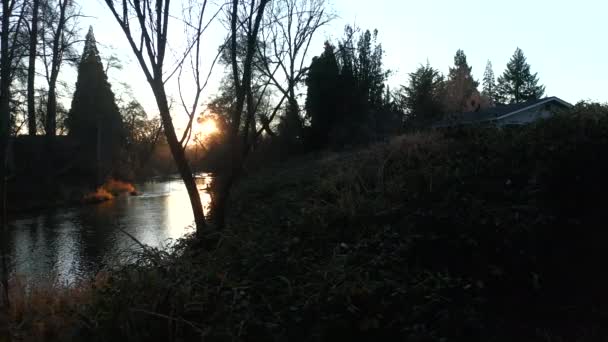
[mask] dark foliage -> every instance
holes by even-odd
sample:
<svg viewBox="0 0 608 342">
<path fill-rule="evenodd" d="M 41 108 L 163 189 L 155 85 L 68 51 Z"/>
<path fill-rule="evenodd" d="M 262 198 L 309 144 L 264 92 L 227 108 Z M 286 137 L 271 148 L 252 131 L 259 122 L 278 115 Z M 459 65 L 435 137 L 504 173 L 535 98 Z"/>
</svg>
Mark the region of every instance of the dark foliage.
<svg viewBox="0 0 608 342">
<path fill-rule="evenodd" d="M 413 127 L 423 127 L 436 120 L 442 117 L 445 111 L 442 99 L 444 95 L 445 84 L 443 76 L 439 71 L 435 69 L 428 63 L 424 66 L 422 65 L 414 72 L 409 75 L 409 85 L 402 87 L 401 98 L 402 106 L 406 112 L 406 125 Z"/>
<path fill-rule="evenodd" d="M 125 134 L 119 109 L 116 104 L 114 95 L 103 68 L 93 33 L 92 27 L 87 35 L 84 51 L 78 69 L 78 75 L 75 92 L 72 101 L 71 109 L 68 115 L 67 123 L 69 134 L 82 143 L 81 164 L 83 168 L 83 172 L 90 173 L 95 181 L 95 186 L 103 183 L 105 177 L 109 176 L 118 158 L 121 146 L 124 142 Z"/>
<path fill-rule="evenodd" d="M 385 82 L 390 72 L 383 70 L 382 58 L 384 53 L 381 44 L 377 43 L 378 31 L 366 31 L 359 36 L 355 28 L 348 25 L 345 29 L 345 37 L 338 45 L 337 51 L 330 43 L 326 43 L 324 52 L 318 57 L 314 58 L 309 70 L 307 81 L 308 93 L 306 105 L 307 117 L 310 121 L 307 139 L 309 148 L 316 149 L 329 146 L 338 148 L 353 145 L 360 145 L 373 141 L 391 131 L 389 125 L 399 126 L 401 120 L 393 120 L 395 112 L 391 106 L 392 101 L 386 101 L 385 92 Z"/>
<path fill-rule="evenodd" d="M 459 49 L 456 53 L 454 59 L 454 67 L 450 67 L 448 76 L 445 85 L 444 102 L 445 110 L 449 113 L 457 113 L 476 109 L 475 106 L 471 106 L 471 101 L 474 96 L 479 94 L 477 87 L 479 83 L 472 77 L 472 68 L 468 65 L 466 56 L 463 50 Z M 476 105 L 479 105 L 479 101 L 473 100 L 477 102 Z"/>
<path fill-rule="evenodd" d="M 322 148 L 328 144 L 330 138 L 329 135 L 332 128 L 338 121 L 339 109 L 339 98 L 335 95 L 339 88 L 340 78 L 340 72 L 335 53 L 335 48 L 329 42 L 325 42 L 325 51 L 318 57 L 314 57 L 308 72 L 306 83 L 308 89 L 306 101 L 306 114 L 310 124 L 309 133 L 309 146 L 314 149 Z"/>
<path fill-rule="evenodd" d="M 359 152 L 304 159 L 263 172 L 238 186 L 229 227 L 219 240 L 209 237 L 204 251 L 184 241 L 173 254 L 146 250 L 137 263 L 113 274 L 109 286 L 101 289 L 90 314 L 93 335 L 132 340 L 205 338 L 211 340 L 283 340 L 298 341 L 369 340 L 466 341 L 561 340 L 598 341 L 608 337 L 605 327 L 608 277 L 604 269 L 607 218 L 602 199 L 607 190 L 608 157 L 598 151 L 608 149 L 608 109 L 604 106 L 582 103 L 564 115 L 523 128 L 503 129 L 458 129 L 404 136 Z"/>
<path fill-rule="evenodd" d="M 500 103 L 506 104 L 517 103 L 540 99 L 544 94 L 546 88 L 542 85 L 538 85 L 538 81 L 537 73 L 532 74 L 530 70 L 530 66 L 527 62 L 526 58 L 521 49 L 517 48 L 507 65 L 507 67 L 502 76 L 498 77 L 497 97 Z"/>
</svg>

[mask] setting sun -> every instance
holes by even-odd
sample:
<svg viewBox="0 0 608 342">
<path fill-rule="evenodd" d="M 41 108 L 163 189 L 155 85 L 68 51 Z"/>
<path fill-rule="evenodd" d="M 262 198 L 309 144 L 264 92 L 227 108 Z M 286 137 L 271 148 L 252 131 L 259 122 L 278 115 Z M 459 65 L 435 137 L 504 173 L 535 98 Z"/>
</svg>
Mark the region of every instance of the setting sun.
<svg viewBox="0 0 608 342">
<path fill-rule="evenodd" d="M 206 137 L 214 134 L 218 132 L 218 127 L 216 121 L 212 118 L 205 118 L 205 119 L 198 123 L 195 128 L 195 132 L 197 135 L 201 135 L 202 137 Z"/>
</svg>

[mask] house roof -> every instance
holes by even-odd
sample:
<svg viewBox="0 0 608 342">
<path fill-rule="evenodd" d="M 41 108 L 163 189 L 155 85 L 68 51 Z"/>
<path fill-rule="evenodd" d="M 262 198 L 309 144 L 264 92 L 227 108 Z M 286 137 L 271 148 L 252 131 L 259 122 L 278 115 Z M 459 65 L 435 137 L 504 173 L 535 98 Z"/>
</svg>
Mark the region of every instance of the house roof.
<svg viewBox="0 0 608 342">
<path fill-rule="evenodd" d="M 446 118 L 437 123 L 434 127 L 445 127 L 455 125 L 462 125 L 479 123 L 500 120 L 518 113 L 553 102 L 564 108 L 572 108 L 571 104 L 557 97 L 546 97 L 546 98 L 507 105 L 500 105 L 477 112 L 455 113 L 446 115 Z"/>
</svg>

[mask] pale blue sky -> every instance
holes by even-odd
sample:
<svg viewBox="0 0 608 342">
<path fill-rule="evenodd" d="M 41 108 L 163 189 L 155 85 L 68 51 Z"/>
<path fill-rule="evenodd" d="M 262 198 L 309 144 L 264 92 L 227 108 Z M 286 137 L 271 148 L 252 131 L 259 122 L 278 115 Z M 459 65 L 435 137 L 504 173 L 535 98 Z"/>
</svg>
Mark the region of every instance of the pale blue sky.
<svg viewBox="0 0 608 342">
<path fill-rule="evenodd" d="M 476 79 L 481 80 L 487 59 L 492 61 L 496 77 L 501 73 L 517 46 L 523 50 L 532 68 L 546 88 L 546 96 L 558 96 L 572 103 L 586 99 L 608 103 L 608 1 L 602 0 L 555 1 L 525 0 L 498 1 L 494 0 L 426 0 L 422 1 L 374 0 L 331 0 L 330 7 L 340 17 L 319 33 L 311 51 L 310 57 L 321 52 L 323 39 L 341 39 L 344 25 L 353 23 L 364 29 L 378 29 L 380 41 L 385 49 L 385 66 L 395 72 L 388 82 L 393 86 L 405 84 L 409 73 L 428 59 L 432 66 L 445 73 L 452 64 L 454 54 L 459 47 L 465 51 Z M 83 20 L 83 26 L 93 25 L 99 42 L 111 46 L 116 54 L 133 59 L 123 34 L 101 0 L 81 0 L 84 14 L 96 17 Z M 111 79 L 126 81 L 132 85 L 138 98 L 151 113 L 155 113 L 154 103 L 138 65 L 132 63 L 124 71 L 110 75 Z M 209 33 L 205 41 L 210 60 L 225 32 L 218 23 Z M 206 96 L 213 93 L 222 71 L 218 68 Z M 180 32 L 174 32 L 169 43 L 179 46 Z"/>
</svg>

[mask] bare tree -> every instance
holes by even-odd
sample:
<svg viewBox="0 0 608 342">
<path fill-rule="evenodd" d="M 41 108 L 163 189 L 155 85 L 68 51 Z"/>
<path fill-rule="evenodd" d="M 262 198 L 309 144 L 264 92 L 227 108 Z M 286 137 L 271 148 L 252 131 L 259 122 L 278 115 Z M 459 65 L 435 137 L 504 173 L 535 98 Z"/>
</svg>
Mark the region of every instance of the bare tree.
<svg viewBox="0 0 608 342">
<path fill-rule="evenodd" d="M 45 66 L 45 74 L 48 85 L 46 125 L 45 130 L 47 136 L 55 136 L 57 125 L 57 82 L 61 66 L 66 59 L 74 62 L 77 55 L 73 47 L 77 42 L 77 18 L 81 16 L 75 7 L 74 0 L 51 0 L 44 3 L 42 11 L 42 18 L 44 22 L 43 32 L 46 36 L 43 46 L 43 59 Z M 50 49 L 50 53 L 46 52 Z"/>
<path fill-rule="evenodd" d="M 9 304 L 8 289 L 8 262 L 7 258 L 8 245 L 8 236 L 6 218 L 6 186 L 7 166 L 8 144 L 10 134 L 11 108 L 11 85 L 13 81 L 16 68 L 16 64 L 19 60 L 18 51 L 17 37 L 24 20 L 24 3 L 16 0 L 2 0 L 1 32 L 0 33 L 0 202 L 1 218 L 2 236 L 0 236 L 0 279 L 2 290 L 1 299 L 0 303 L 7 309 Z"/>
<path fill-rule="evenodd" d="M 167 48 L 167 40 L 170 18 L 170 0 L 104 0 L 125 34 L 153 92 L 160 114 L 168 144 L 181 176 L 187 189 L 193 211 L 197 234 L 200 235 L 207 225 L 199 193 L 189 164 L 186 159 L 184 149 L 177 137 L 171 116 L 165 84 L 177 71 L 194 50 L 199 52 L 201 36 L 205 26 L 202 26 L 202 19 L 207 8 L 207 0 L 198 8 L 197 15 L 198 20 L 194 24 L 197 28 L 195 36 L 190 39 L 186 50 L 178 62 L 175 69 L 166 75 L 164 71 Z M 199 101 L 197 96 L 195 102 Z"/>
<path fill-rule="evenodd" d="M 285 100 L 288 105 L 288 112 L 294 115 L 298 115 L 299 107 L 296 90 L 298 85 L 302 82 L 308 69 L 304 66 L 307 60 L 308 51 L 312 40 L 318 29 L 333 20 L 335 16 L 327 12 L 325 6 L 325 0 L 285 0 L 272 3 L 265 17 L 260 39 L 263 43 L 258 48 L 257 68 L 268 80 L 269 84 L 276 88 L 282 96 L 268 120 L 272 122 Z"/>
<path fill-rule="evenodd" d="M 38 28 L 39 14 L 40 0 L 32 0 L 31 5 L 31 14 L 29 30 L 29 48 L 27 80 L 27 107 L 28 129 L 29 135 L 36 135 L 37 131 L 35 95 L 36 57 L 37 59 L 38 45 Z"/>
<path fill-rule="evenodd" d="M 219 181 L 214 200 L 214 215 L 217 227 L 221 229 L 225 226 L 225 220 L 227 204 L 232 186 L 241 173 L 243 165 L 252 143 L 257 137 L 255 127 L 256 101 L 252 87 L 253 62 L 259 43 L 258 38 L 266 7 L 271 0 L 233 0 L 229 14 L 230 20 L 230 39 L 228 44 L 232 69 L 232 76 L 236 99 L 231 116 L 227 142 L 230 150 L 229 164 Z M 244 37 L 245 46 L 239 47 L 239 37 Z M 244 51 L 239 51 L 241 47 Z"/>
<path fill-rule="evenodd" d="M 178 79 L 178 90 L 181 107 L 189 119 L 180 141 L 181 146 L 185 150 L 192 137 L 192 132 L 193 122 L 196 116 L 202 93 L 207 85 L 215 65 L 223 52 L 223 49 L 218 49 L 217 53 L 214 58 L 205 78 L 203 78 L 201 67 L 202 60 L 201 41 L 201 36 L 213 20 L 221 13 L 223 6 L 220 6 L 218 10 L 213 14 L 210 20 L 205 23 L 201 14 L 207 5 L 207 0 L 198 5 L 196 0 L 188 0 L 187 5 L 183 10 L 183 18 L 187 25 L 185 25 L 184 32 L 189 50 L 178 62 L 176 70 L 179 70 Z M 183 90 L 183 75 L 185 70 L 189 71 L 194 83 L 194 98 L 190 106 L 186 102 Z M 192 90 L 192 85 L 187 86 Z"/>
</svg>

